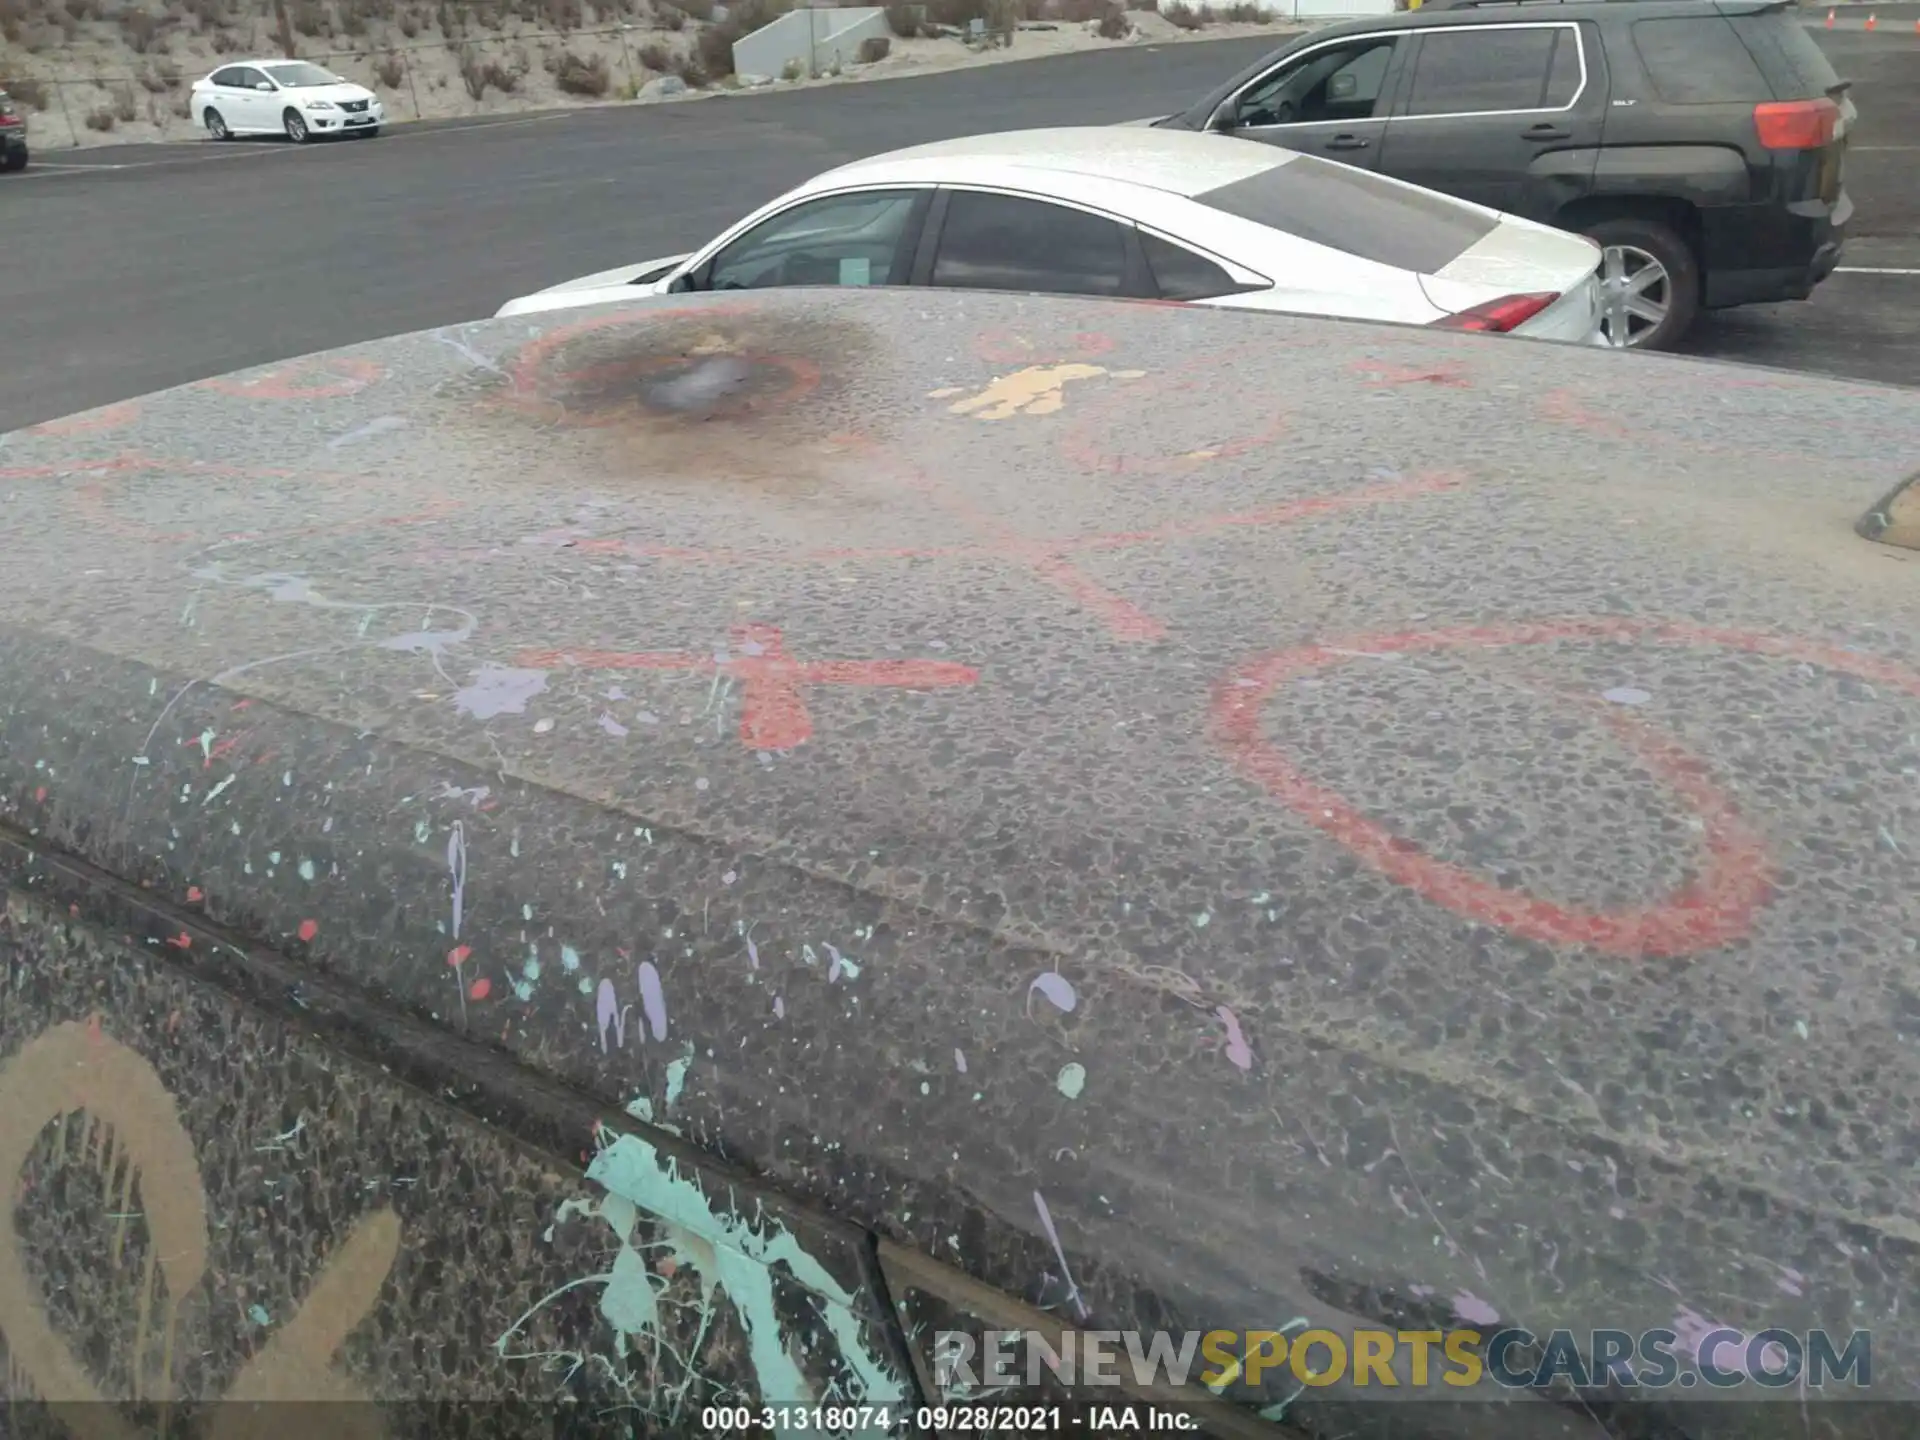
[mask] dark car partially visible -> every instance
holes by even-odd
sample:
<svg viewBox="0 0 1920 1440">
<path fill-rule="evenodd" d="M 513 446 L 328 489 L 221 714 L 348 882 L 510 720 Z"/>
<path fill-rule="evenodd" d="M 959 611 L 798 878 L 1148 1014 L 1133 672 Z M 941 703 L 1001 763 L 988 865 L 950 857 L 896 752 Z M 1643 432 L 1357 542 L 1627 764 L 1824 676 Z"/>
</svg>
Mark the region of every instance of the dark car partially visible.
<svg viewBox="0 0 1920 1440">
<path fill-rule="evenodd" d="M 1668 349 L 1682 338 L 1700 310 L 1805 298 L 1837 265 L 1853 208 L 1842 183 L 1847 135 L 1856 113 L 1843 83 L 1789 4 L 1765 0 L 1430 0 L 1416 11 L 1331 25 L 1299 38 L 1247 68 L 1160 126 L 1219 131 L 1314 153 L 1587 235 L 1604 247 L 1608 339 L 1617 346 Z"/>
<path fill-rule="evenodd" d="M 0 90 L 0 171 L 16 171 L 25 169 L 29 162 L 28 125 L 24 112 L 5 90 Z"/>
</svg>

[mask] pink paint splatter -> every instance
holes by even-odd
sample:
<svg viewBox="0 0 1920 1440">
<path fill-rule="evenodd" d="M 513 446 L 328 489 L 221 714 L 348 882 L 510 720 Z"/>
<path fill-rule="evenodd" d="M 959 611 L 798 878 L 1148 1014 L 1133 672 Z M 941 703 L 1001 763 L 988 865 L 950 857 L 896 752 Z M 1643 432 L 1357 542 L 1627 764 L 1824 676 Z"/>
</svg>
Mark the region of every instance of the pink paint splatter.
<svg viewBox="0 0 1920 1440">
<path fill-rule="evenodd" d="M 1501 1318 L 1499 1312 L 1487 1302 L 1464 1290 L 1451 1297 L 1455 1316 L 1467 1324 L 1485 1327 L 1498 1324 Z"/>
<path fill-rule="evenodd" d="M 317 935 L 319 927 L 316 921 L 312 919 L 303 920 L 297 930 L 298 938 L 303 942 L 311 942 Z"/>
<path fill-rule="evenodd" d="M 489 978 L 481 977 L 473 981 L 468 991 L 470 998 L 477 1001 L 486 999 L 491 991 L 491 984 Z"/>
<path fill-rule="evenodd" d="M 1231 1009 L 1222 1005 L 1216 1010 L 1216 1015 L 1226 1029 L 1226 1053 L 1229 1061 L 1242 1071 L 1249 1071 L 1253 1062 L 1253 1053 L 1244 1036 L 1239 1020 Z"/>
<path fill-rule="evenodd" d="M 1073 985 L 1057 972 L 1049 971 L 1040 975 L 1029 985 L 1029 1003 L 1033 992 L 1037 991 L 1063 1013 L 1071 1013 L 1078 1004 L 1077 995 Z"/>
<path fill-rule="evenodd" d="M 624 1048 L 624 1019 L 612 981 L 604 978 L 599 983 L 596 998 L 596 1013 L 600 1042 L 603 1053 L 609 1050 L 609 1033 L 613 1038 L 614 1048 Z"/>
<path fill-rule="evenodd" d="M 37 787 L 34 793 L 34 799 L 36 803 L 44 803 L 47 797 L 48 792 L 46 787 Z"/>
<path fill-rule="evenodd" d="M 653 1038 L 657 1041 L 665 1039 L 667 1031 L 667 1014 L 661 978 L 655 966 L 650 962 L 642 962 L 637 969 L 643 1011 Z"/>
<path fill-rule="evenodd" d="M 447 964 L 456 968 L 460 966 L 470 957 L 472 952 L 470 947 L 465 945 L 458 945 L 449 951 L 446 958 Z"/>
<path fill-rule="evenodd" d="M 204 899 L 204 895 L 200 888 L 196 886 L 190 886 L 186 893 L 186 899 L 190 902 L 198 903 Z"/>
<path fill-rule="evenodd" d="M 191 937 L 187 932 L 183 931 L 178 935 L 167 939 L 166 943 L 171 947 L 183 950 L 189 949 L 193 943 Z"/>
</svg>

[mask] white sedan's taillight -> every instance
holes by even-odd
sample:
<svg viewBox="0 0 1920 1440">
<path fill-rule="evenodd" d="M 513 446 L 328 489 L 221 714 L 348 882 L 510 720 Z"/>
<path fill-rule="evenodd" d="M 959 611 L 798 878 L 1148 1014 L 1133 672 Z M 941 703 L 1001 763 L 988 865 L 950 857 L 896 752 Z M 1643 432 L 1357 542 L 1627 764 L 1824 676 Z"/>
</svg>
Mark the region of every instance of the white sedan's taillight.
<svg viewBox="0 0 1920 1440">
<path fill-rule="evenodd" d="M 1508 333 L 1548 308 L 1561 298 L 1558 292 L 1537 292 L 1502 296 L 1430 322 L 1430 327 L 1492 333 Z"/>
</svg>

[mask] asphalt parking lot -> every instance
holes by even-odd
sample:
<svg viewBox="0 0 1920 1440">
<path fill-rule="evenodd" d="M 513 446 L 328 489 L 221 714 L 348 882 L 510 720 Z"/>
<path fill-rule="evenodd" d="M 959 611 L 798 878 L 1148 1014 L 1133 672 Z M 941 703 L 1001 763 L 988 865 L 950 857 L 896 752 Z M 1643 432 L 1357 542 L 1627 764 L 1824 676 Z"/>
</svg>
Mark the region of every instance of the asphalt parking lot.
<svg viewBox="0 0 1920 1440">
<path fill-rule="evenodd" d="M 0 305 L 8 363 L 0 369 L 0 431 L 240 368 L 376 337 L 486 316 L 507 298 L 580 273 L 688 248 L 740 214 L 819 170 L 886 148 L 997 128 L 1109 122 L 1170 110 L 1271 46 L 1265 39 L 1120 49 L 917 77 L 687 102 L 401 127 L 371 142 L 295 147 L 275 141 L 111 147 L 38 156 L 34 170 L 0 180 Z M 1816 36 L 1854 86 L 1861 115 L 1847 177 L 1858 213 L 1847 266 L 1807 302 L 1711 315 L 1690 346 L 1698 354 L 1895 383 L 1920 382 L 1920 5 L 1880 6 L 1872 33 L 1857 6 Z"/>
</svg>

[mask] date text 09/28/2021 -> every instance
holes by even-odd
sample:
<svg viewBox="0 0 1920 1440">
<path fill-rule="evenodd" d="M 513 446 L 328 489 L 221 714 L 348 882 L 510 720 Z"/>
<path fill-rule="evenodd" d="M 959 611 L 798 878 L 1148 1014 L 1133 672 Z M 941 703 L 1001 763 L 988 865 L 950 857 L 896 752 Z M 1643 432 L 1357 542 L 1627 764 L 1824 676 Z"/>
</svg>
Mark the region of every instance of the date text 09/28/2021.
<svg viewBox="0 0 1920 1440">
<path fill-rule="evenodd" d="M 1135 1403 L 1074 1407 L 971 1404 L 916 1407 L 911 1418 L 921 1432 L 1055 1435 L 1078 1431 L 1091 1434 L 1126 1432 L 1175 1434 L 1199 1430 L 1201 1422 L 1183 1410 Z M 907 1416 L 890 1406 L 707 1406 L 702 1413 L 702 1429 L 708 1434 L 886 1433 Z"/>
</svg>

